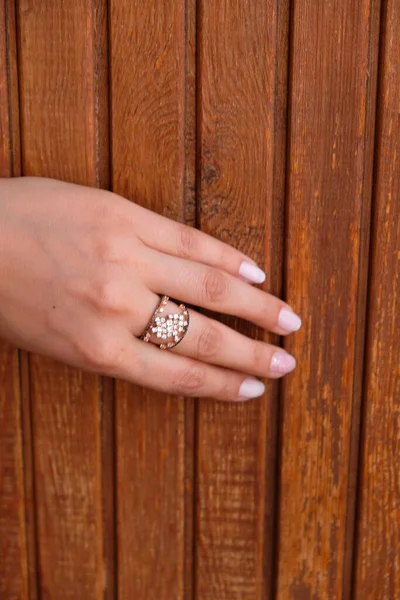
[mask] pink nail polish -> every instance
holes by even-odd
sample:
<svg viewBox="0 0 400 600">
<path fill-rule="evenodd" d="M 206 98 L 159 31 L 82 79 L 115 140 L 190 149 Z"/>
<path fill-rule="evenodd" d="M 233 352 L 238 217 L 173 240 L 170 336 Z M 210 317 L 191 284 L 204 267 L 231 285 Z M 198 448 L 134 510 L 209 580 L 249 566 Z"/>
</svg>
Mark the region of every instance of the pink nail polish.
<svg viewBox="0 0 400 600">
<path fill-rule="evenodd" d="M 259 380 L 252 378 L 246 378 L 242 383 L 240 387 L 239 392 L 238 400 L 248 400 L 248 399 L 260 396 L 264 393 L 265 389 L 264 383 Z"/>
<path fill-rule="evenodd" d="M 249 282 L 256 283 L 262 283 L 265 281 L 266 275 L 264 271 L 257 266 L 251 263 L 245 261 L 241 263 L 239 270 L 239 274 L 246 278 Z"/>
<path fill-rule="evenodd" d="M 288 353 L 284 351 L 276 351 L 272 357 L 270 365 L 270 369 L 271 373 L 275 374 L 284 375 L 294 370 L 296 364 L 296 360 L 293 356 Z"/>
<path fill-rule="evenodd" d="M 290 310 L 283 307 L 280 312 L 278 318 L 278 323 L 279 327 L 287 331 L 288 332 L 292 332 L 296 331 L 301 328 L 302 323 L 300 317 Z"/>
</svg>

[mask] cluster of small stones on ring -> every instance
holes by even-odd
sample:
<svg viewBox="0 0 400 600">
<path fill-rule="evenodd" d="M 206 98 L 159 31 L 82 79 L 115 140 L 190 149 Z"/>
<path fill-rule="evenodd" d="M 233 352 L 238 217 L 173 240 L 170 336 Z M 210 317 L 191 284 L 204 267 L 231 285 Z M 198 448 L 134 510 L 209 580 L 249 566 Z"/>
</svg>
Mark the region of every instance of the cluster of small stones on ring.
<svg viewBox="0 0 400 600">
<path fill-rule="evenodd" d="M 174 314 L 169 314 L 168 317 L 161 317 L 157 316 L 155 320 L 156 325 L 152 327 L 152 332 L 156 334 L 158 338 L 166 339 L 169 338 L 174 338 L 175 341 L 179 341 L 180 335 L 188 324 L 187 317 L 187 311 L 185 310 L 182 315 Z"/>
</svg>

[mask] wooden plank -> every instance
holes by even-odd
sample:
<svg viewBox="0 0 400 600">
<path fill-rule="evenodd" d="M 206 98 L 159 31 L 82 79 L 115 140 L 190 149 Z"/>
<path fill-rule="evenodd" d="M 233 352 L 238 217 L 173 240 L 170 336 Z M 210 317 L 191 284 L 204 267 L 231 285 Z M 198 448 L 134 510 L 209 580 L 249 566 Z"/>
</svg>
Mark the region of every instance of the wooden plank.
<svg viewBox="0 0 400 600">
<path fill-rule="evenodd" d="M 197 161 L 196 146 L 197 142 L 196 115 L 197 72 L 196 67 L 197 47 L 196 40 L 197 18 L 197 0 L 186 0 L 186 31 L 185 48 L 186 62 L 185 85 L 185 131 L 184 135 L 185 151 L 185 180 L 183 192 L 183 214 L 177 214 L 175 218 L 192 226 L 196 226 L 196 211 L 197 207 L 196 188 L 196 177 Z M 185 416 L 183 445 L 184 475 L 184 499 L 183 559 L 184 563 L 182 600 L 193 600 L 194 594 L 194 565 L 195 543 L 194 531 L 195 513 L 194 491 L 195 469 L 195 402 L 193 398 L 185 398 L 184 403 L 184 410 Z"/>
<path fill-rule="evenodd" d="M 358 437 L 357 429 L 361 379 L 369 214 L 374 103 L 371 67 L 376 63 L 377 3 L 369 0 L 338 0 L 330 3 L 301 0 L 294 4 L 292 16 L 289 161 L 288 166 L 288 200 L 286 276 L 287 300 L 303 318 L 303 328 L 295 335 L 285 339 L 285 348 L 299 359 L 294 373 L 283 381 L 277 575 L 276 596 L 281 599 L 349 598 L 349 567 L 354 499 L 353 463 Z"/>
<path fill-rule="evenodd" d="M 0 97 L 0 167 L 1 177 L 9 177 L 11 173 L 10 129 L 9 100 L 8 62 L 7 49 L 7 35 L 5 9 L 4 2 L 0 7 Z"/>
<path fill-rule="evenodd" d="M 354 363 L 353 390 L 353 396 L 349 453 L 347 505 L 345 528 L 346 534 L 344 551 L 343 580 L 343 598 L 352 598 L 351 593 L 354 563 L 355 529 L 358 517 L 357 506 L 360 439 L 361 431 L 361 413 L 365 347 L 369 266 L 370 235 L 371 227 L 371 203 L 373 183 L 375 143 L 375 129 L 378 73 L 379 67 L 379 49 L 381 0 L 372 0 L 370 8 L 369 31 L 369 49 L 367 73 L 366 109 L 364 143 L 364 153 L 365 157 L 363 181 L 364 194 L 363 207 L 360 218 L 359 276 L 357 298 L 358 305 L 356 318 Z"/>
<path fill-rule="evenodd" d="M 193 224 L 194 132 L 194 64 L 193 45 L 194 2 L 156 0 L 150 4 L 120 0 L 111 1 L 112 170 L 113 190 L 134 201 L 174 219 Z M 116 418 L 118 525 L 118 593 L 120 598 L 179 599 L 191 596 L 191 544 L 192 430 L 192 401 L 169 396 L 118 381 L 116 389 Z"/>
<path fill-rule="evenodd" d="M 199 224 L 202 230 L 238 248 L 253 258 L 268 273 L 265 288 L 276 294 L 280 293 L 281 275 L 284 172 L 286 84 L 286 45 L 288 2 L 237 2 L 233 0 L 214 2 L 202 0 L 200 4 L 198 122 L 200 161 L 199 200 Z M 265 398 L 242 404 L 219 403 L 211 399 L 202 399 L 198 405 L 197 450 L 196 597 L 202 600 L 227 599 L 251 600 L 272 598 L 271 579 L 273 565 L 275 452 L 278 382 L 269 380 Z M 236 318 L 203 311 L 251 337 L 277 342 L 274 336 Z"/>
<path fill-rule="evenodd" d="M 102 600 L 116 600 L 116 583 L 117 574 L 116 551 L 116 524 L 115 513 L 116 509 L 115 484 L 115 421 L 114 398 L 114 380 L 109 377 L 101 377 L 101 446 L 102 450 L 101 459 L 102 483 L 103 555 L 102 559 L 103 567 L 103 595 Z M 95 111 L 96 129 L 96 185 L 103 189 L 110 189 L 110 146 L 109 115 L 110 111 L 109 100 L 109 49 L 108 26 L 108 0 L 93 0 L 94 58 Z"/>
<path fill-rule="evenodd" d="M 37 355 L 31 355 L 30 367 L 33 414 L 34 457 L 37 510 L 37 540 L 40 595 L 62 599 L 79 598 L 110 598 L 110 558 L 103 546 L 103 529 L 111 505 L 102 499 L 104 491 L 101 468 L 106 463 L 105 482 L 109 481 L 109 463 L 105 458 L 104 445 L 110 437 L 103 420 L 99 378 Z M 51 0 L 33 3 L 23 0 L 18 5 L 20 30 L 21 100 L 23 163 L 23 174 L 51 177 L 93 186 L 106 183 L 107 175 L 105 104 L 107 91 L 105 84 L 106 2 L 96 1 L 61 3 Z"/>
<path fill-rule="evenodd" d="M 5 600 L 18 599 L 27 600 L 29 587 L 26 540 L 27 534 L 25 524 L 25 500 L 23 466 L 23 445 L 22 436 L 20 379 L 18 351 L 10 345 L 0 340 L 0 557 L 0 597 Z M 15 80 L 16 57 L 14 12 L 8 2 L 0 4 L 0 177 L 10 177 L 18 173 L 19 164 L 18 139 L 16 135 L 18 119 L 18 102 L 15 96 Z"/>
<path fill-rule="evenodd" d="M 17 350 L 2 341 L 0 347 L 0 548 L 2 559 L 0 563 L 0 597 L 5 599 L 18 598 L 24 600 L 28 598 L 28 587 L 24 501 L 23 463 L 22 448 L 21 416 L 18 355 Z"/>
<path fill-rule="evenodd" d="M 8 0 L 1 6 L 0 19 L 0 124 L 0 170 L 2 178 L 19 175 L 20 171 L 19 112 L 17 65 L 16 28 L 14 1 Z"/>
<path fill-rule="evenodd" d="M 400 126 L 399 117 L 400 95 L 400 4 L 394 0 L 385 3 L 382 46 L 375 195 L 374 200 L 371 275 L 369 297 L 367 351 L 365 371 L 364 412 L 361 471 L 359 483 L 360 489 L 359 521 L 353 599 L 368 600 L 394 599 L 400 597 L 400 482 L 399 469 L 400 447 L 400 377 L 399 340 L 400 320 L 398 302 L 400 295 L 400 187 Z"/>
</svg>

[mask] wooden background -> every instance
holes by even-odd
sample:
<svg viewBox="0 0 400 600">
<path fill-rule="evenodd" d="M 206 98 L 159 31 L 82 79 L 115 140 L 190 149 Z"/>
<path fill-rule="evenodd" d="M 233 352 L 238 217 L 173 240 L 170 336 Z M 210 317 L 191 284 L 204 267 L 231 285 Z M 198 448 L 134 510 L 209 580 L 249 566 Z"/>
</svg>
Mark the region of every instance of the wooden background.
<svg viewBox="0 0 400 600">
<path fill-rule="evenodd" d="M 0 176 L 37 175 L 108 188 L 160 213 L 199 228 L 249 253 L 269 274 L 262 288 L 284 297 L 303 318 L 303 329 L 282 341 L 298 359 L 298 369 L 281 381 L 268 381 L 265 397 L 242 405 L 178 398 L 83 372 L 0 344 L 0 600 L 327 600 L 398 600 L 400 596 L 400 377 L 399 369 L 400 217 L 400 1 L 394 0 L 19 0 L 0 1 Z M 280 341 L 247 322 L 218 316 L 249 336 Z"/>
</svg>

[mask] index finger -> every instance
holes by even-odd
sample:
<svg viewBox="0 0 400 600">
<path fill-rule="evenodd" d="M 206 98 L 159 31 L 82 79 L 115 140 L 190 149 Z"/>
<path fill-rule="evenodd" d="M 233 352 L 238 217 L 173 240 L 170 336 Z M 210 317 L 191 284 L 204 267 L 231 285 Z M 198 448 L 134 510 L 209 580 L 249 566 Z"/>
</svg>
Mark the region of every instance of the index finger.
<svg viewBox="0 0 400 600">
<path fill-rule="evenodd" d="M 137 204 L 131 204 L 133 210 L 139 214 L 139 218 L 135 217 L 135 232 L 144 244 L 152 248 L 177 257 L 189 259 L 221 269 L 233 275 L 238 276 L 252 283 L 263 283 L 266 277 L 265 273 L 250 257 L 228 244 L 210 235 L 195 228 L 163 216 Z"/>
</svg>

